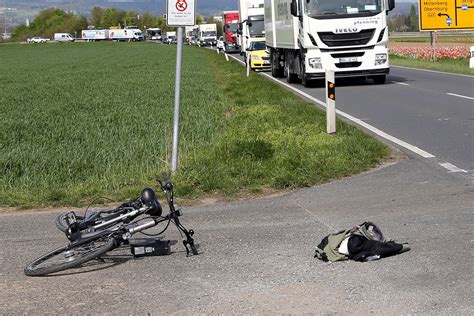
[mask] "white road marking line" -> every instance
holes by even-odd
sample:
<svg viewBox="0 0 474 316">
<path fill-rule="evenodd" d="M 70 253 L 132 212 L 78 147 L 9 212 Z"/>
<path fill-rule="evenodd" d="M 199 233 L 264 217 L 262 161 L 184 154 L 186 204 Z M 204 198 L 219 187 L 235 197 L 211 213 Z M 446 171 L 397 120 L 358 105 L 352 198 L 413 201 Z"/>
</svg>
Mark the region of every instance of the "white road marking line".
<svg viewBox="0 0 474 316">
<path fill-rule="evenodd" d="M 411 85 L 403 82 L 393 81 L 391 82 L 393 82 L 400 85 L 410 86 Z"/>
<path fill-rule="evenodd" d="M 463 169 L 461 169 L 456 166 L 450 163 L 446 162 L 444 163 L 440 163 L 438 164 L 452 173 L 457 173 L 461 172 L 463 173 L 467 173 L 467 171 Z"/>
<path fill-rule="evenodd" d="M 384 132 L 371 125 L 366 123 L 361 120 L 350 115 L 340 110 L 336 110 L 336 113 L 363 127 L 381 137 L 388 140 L 417 154 L 424 158 L 435 158 L 435 156 L 417 147 L 399 139 Z M 306 93 L 301 91 L 294 87 L 288 84 L 277 79 L 266 73 L 260 73 L 263 75 L 274 81 L 279 84 L 284 86 L 290 89 L 300 95 L 320 105 L 325 108 L 326 107 L 326 103 Z M 233 58 L 243 64 L 245 63 L 233 56 L 230 56 Z"/>
<path fill-rule="evenodd" d="M 474 100 L 474 97 L 471 97 L 457 94 L 451 93 L 445 93 L 448 95 L 454 96 L 467 99 Z"/>
</svg>

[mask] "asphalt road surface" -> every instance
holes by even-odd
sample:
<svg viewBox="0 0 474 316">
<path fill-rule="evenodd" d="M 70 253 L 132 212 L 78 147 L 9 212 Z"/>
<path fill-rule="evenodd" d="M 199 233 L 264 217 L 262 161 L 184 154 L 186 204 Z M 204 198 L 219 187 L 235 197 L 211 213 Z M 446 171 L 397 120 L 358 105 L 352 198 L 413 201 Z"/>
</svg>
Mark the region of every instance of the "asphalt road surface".
<svg viewBox="0 0 474 316">
<path fill-rule="evenodd" d="M 25 213 L 0 215 L 0 314 L 158 314 L 262 314 L 311 313 L 328 315 L 347 314 L 365 315 L 371 313 L 381 315 L 419 314 L 472 315 L 474 308 L 473 300 L 474 193 L 471 181 L 454 174 L 446 174 L 441 167 L 437 169 L 420 158 L 410 158 L 370 172 L 317 187 L 300 190 L 283 195 L 250 201 L 185 208 L 183 223 L 196 231 L 195 238 L 200 246 L 198 256 L 186 258 L 180 243 L 173 246 L 174 253 L 168 256 L 133 259 L 127 249 L 111 252 L 104 263 L 95 262 L 83 268 L 61 272 L 54 276 L 36 278 L 23 276 L 23 269 L 31 260 L 63 244 L 66 239 L 54 226 L 55 213 Z M 366 263 L 349 262 L 325 263 L 313 258 L 314 248 L 326 234 L 350 227 L 369 219 L 380 225 L 387 238 L 409 243 L 413 250 L 396 256 Z M 171 230 L 165 238 L 175 240 L 180 239 L 175 231 Z"/>
<path fill-rule="evenodd" d="M 390 74 L 385 85 L 374 85 L 372 80 L 337 79 L 336 84 L 336 108 L 398 139 L 423 150 L 434 156 L 432 160 L 439 164 L 448 166 L 448 170 L 466 173 L 471 177 L 474 172 L 474 77 L 413 69 L 392 66 Z M 305 88 L 300 84 L 291 84 L 290 86 L 320 101 L 325 102 L 325 88 L 320 84 L 310 88 Z M 280 83 L 288 85 L 285 79 L 278 79 Z M 271 78 L 271 74 L 266 71 L 263 75 Z M 230 56 L 243 60 L 237 54 Z"/>
</svg>

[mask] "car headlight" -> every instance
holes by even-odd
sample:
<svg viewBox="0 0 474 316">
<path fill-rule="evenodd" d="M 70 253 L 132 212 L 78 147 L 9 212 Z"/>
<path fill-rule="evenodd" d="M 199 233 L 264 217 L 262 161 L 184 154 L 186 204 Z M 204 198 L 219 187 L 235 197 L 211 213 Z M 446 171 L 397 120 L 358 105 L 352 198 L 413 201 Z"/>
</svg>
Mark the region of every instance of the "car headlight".
<svg viewBox="0 0 474 316">
<path fill-rule="evenodd" d="M 260 60 L 262 58 L 260 56 L 252 55 L 251 56 L 251 60 L 256 61 Z"/>
<path fill-rule="evenodd" d="M 387 55 L 386 53 L 382 53 L 380 54 L 376 54 L 375 57 L 375 63 L 376 67 L 378 65 L 382 65 L 386 63 L 387 61 Z"/>
<path fill-rule="evenodd" d="M 311 68 L 318 69 L 323 69 L 321 61 L 321 58 L 317 57 L 319 58 L 310 58 L 308 61 L 309 64 Z"/>
</svg>

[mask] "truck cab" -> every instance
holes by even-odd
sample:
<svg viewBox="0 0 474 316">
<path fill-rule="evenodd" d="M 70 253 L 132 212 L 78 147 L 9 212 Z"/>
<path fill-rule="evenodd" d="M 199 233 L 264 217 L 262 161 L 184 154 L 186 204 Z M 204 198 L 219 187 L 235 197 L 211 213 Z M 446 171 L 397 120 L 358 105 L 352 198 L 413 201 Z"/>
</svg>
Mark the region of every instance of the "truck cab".
<svg viewBox="0 0 474 316">
<path fill-rule="evenodd" d="M 149 28 L 147 29 L 146 30 L 146 36 L 147 40 L 161 41 L 161 29 L 159 28 Z"/>
<path fill-rule="evenodd" d="M 224 40 L 224 52 L 231 53 L 240 52 L 240 48 L 237 41 L 237 34 L 239 27 L 239 11 L 225 11 L 223 15 L 224 24 L 223 28 Z"/>
<path fill-rule="evenodd" d="M 200 24 L 199 27 L 198 42 L 199 46 L 207 46 L 214 45 L 214 47 L 217 43 L 217 28 L 216 24 Z"/>
<path fill-rule="evenodd" d="M 239 0 L 239 15 L 240 19 L 238 33 L 238 39 L 241 51 L 241 55 L 245 56 L 248 49 L 250 43 L 255 41 L 259 38 L 265 38 L 264 7 L 264 0 Z"/>
<path fill-rule="evenodd" d="M 290 83 L 300 78 L 305 85 L 309 80 L 325 78 L 325 69 L 334 69 L 336 77 L 361 77 L 372 78 L 376 84 L 384 83 L 389 72 L 388 45 L 387 12 L 395 8 L 394 0 L 297 0 L 265 0 L 267 30 L 266 35 L 267 45 L 270 49 L 272 64 L 272 75 L 277 76 L 285 76 Z"/>
</svg>

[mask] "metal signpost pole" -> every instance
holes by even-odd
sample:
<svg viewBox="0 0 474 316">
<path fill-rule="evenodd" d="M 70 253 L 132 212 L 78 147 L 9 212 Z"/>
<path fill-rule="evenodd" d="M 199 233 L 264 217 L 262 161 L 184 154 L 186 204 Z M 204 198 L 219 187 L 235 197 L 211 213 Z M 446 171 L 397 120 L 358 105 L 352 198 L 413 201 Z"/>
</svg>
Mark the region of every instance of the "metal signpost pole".
<svg viewBox="0 0 474 316">
<path fill-rule="evenodd" d="M 177 51 L 176 68 L 175 91 L 174 113 L 173 134 L 173 141 L 172 164 L 172 172 L 175 173 L 178 167 L 178 154 L 179 132 L 180 94 L 181 78 L 182 51 L 182 27 L 178 27 L 177 32 Z"/>
<path fill-rule="evenodd" d="M 174 112 L 173 131 L 172 158 L 171 165 L 173 174 L 178 170 L 179 121 L 180 111 L 180 100 L 181 78 L 182 53 L 183 41 L 183 27 L 188 26 L 194 26 L 196 21 L 195 14 L 195 0 L 167 0 L 166 19 L 167 26 L 177 27 L 177 48 L 176 69 L 175 92 Z"/>
</svg>

